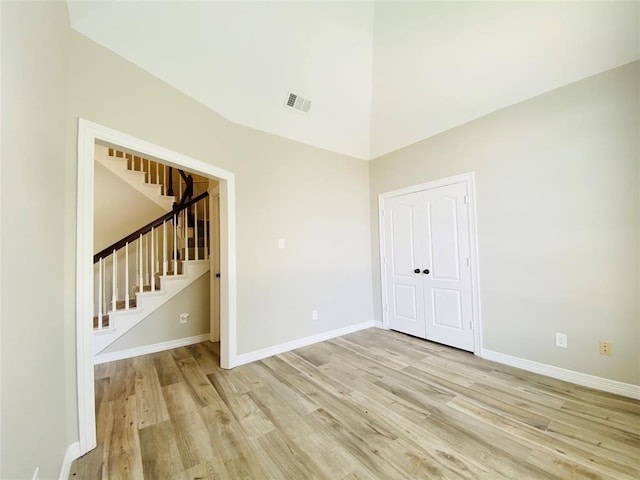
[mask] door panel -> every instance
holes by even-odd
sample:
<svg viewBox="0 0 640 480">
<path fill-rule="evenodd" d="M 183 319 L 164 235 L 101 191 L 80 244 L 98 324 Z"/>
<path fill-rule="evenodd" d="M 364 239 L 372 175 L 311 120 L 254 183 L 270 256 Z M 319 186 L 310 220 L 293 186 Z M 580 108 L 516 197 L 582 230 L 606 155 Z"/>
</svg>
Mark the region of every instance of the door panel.
<svg viewBox="0 0 640 480">
<path fill-rule="evenodd" d="M 450 289 L 432 288 L 433 308 L 433 317 L 435 326 L 453 328 L 459 330 L 462 328 L 462 307 L 460 291 Z"/>
<path fill-rule="evenodd" d="M 442 279 L 459 280 L 460 274 L 458 239 L 457 202 L 455 197 L 444 196 L 434 198 L 430 201 L 429 205 L 431 213 L 429 217 L 430 219 L 429 231 L 431 235 L 432 278 L 437 279 Z"/>
<path fill-rule="evenodd" d="M 420 255 L 415 226 L 418 205 L 413 198 L 398 197 L 389 200 L 385 206 L 384 230 L 386 239 L 384 252 L 386 264 L 387 290 L 385 302 L 390 328 L 413 335 L 424 338 L 426 329 L 423 311 L 423 298 L 424 292 L 421 282 L 421 277 L 413 272 L 421 263 Z"/>
<path fill-rule="evenodd" d="M 413 273 L 416 264 L 413 225 L 413 206 L 402 204 L 390 211 L 390 216 L 392 233 L 391 237 L 392 247 L 392 255 L 391 255 L 393 274 L 397 277 L 406 276 Z"/>
<path fill-rule="evenodd" d="M 394 315 L 400 318 L 411 321 L 418 321 L 418 309 L 416 289 L 415 285 L 406 285 L 396 284 L 394 286 L 393 303 L 392 303 Z"/>
</svg>

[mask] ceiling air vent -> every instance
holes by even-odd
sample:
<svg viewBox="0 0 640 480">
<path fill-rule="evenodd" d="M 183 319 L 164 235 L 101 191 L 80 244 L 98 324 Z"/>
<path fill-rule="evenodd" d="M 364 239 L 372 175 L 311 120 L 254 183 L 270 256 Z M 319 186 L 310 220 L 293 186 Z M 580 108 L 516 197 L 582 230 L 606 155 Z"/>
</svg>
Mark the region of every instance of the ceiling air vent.
<svg viewBox="0 0 640 480">
<path fill-rule="evenodd" d="M 293 93 L 289 93 L 286 103 L 286 106 L 295 110 L 299 111 L 303 113 L 308 113 L 310 109 L 311 105 L 311 101 L 307 99 L 303 98 L 298 95 Z"/>
</svg>

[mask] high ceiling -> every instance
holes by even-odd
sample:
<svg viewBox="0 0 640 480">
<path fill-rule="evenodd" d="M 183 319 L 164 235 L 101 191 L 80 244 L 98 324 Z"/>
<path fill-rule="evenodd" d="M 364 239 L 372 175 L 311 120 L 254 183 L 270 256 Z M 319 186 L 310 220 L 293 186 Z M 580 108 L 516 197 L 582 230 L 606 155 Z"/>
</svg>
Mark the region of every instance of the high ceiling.
<svg viewBox="0 0 640 480">
<path fill-rule="evenodd" d="M 184 2 L 68 1 L 71 27 L 236 123 L 362 159 L 374 158 L 520 101 L 640 58 L 640 3 L 632 2 L 281 2 Z M 290 91 L 313 101 L 308 115 L 283 106 Z"/>
</svg>

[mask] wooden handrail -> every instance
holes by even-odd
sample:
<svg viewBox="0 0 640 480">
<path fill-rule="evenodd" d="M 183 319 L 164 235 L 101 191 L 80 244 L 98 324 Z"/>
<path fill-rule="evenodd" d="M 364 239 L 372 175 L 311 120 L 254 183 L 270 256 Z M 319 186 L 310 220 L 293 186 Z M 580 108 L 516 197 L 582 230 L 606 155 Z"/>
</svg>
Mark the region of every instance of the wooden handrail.
<svg viewBox="0 0 640 480">
<path fill-rule="evenodd" d="M 94 264 L 98 262 L 100 258 L 104 258 L 113 253 L 114 250 L 119 250 L 127 244 L 139 238 L 140 235 L 144 235 L 152 230 L 150 229 L 160 226 L 167 220 L 171 219 L 181 211 L 190 207 L 190 206 L 207 197 L 210 194 L 206 191 L 188 202 L 154 220 L 146 225 L 142 227 L 94 255 Z"/>
</svg>

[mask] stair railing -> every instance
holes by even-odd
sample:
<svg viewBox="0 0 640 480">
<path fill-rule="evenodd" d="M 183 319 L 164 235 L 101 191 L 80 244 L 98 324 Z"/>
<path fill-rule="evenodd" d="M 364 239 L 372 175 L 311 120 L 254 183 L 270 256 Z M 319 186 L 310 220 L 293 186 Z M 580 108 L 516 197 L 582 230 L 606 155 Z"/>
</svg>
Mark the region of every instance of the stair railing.
<svg viewBox="0 0 640 480">
<path fill-rule="evenodd" d="M 178 274 L 182 260 L 205 260 L 209 258 L 209 224 L 208 192 L 204 192 L 170 212 L 166 213 L 102 250 L 94 255 L 94 273 L 96 277 L 94 284 L 96 286 L 94 312 L 98 319 L 94 323 L 94 328 L 100 330 L 105 327 L 105 318 L 109 312 L 123 309 L 128 310 L 133 306 L 130 294 L 146 290 L 155 291 L 158 285 L 156 276 Z M 190 258 L 190 238 L 193 238 L 193 258 Z"/>
</svg>

